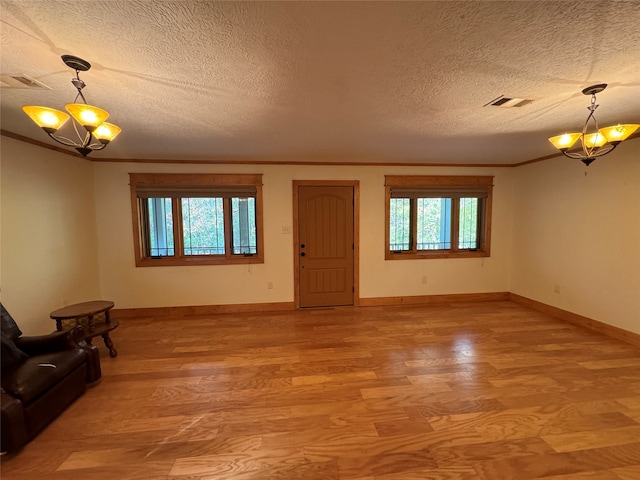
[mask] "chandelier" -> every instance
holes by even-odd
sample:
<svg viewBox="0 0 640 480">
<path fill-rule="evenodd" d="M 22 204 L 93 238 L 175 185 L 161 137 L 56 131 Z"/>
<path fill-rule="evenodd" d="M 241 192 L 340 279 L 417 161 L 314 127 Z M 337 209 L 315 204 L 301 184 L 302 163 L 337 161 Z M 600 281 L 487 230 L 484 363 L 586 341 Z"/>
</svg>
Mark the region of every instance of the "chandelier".
<svg viewBox="0 0 640 480">
<path fill-rule="evenodd" d="M 567 157 L 580 160 L 588 166 L 598 157 L 607 154 L 616 148 L 619 144 L 630 136 L 634 131 L 640 127 L 640 124 L 628 124 L 599 128 L 594 113 L 599 104 L 596 104 L 596 94 L 602 92 L 607 86 L 607 84 L 598 84 L 586 88 L 581 91 L 585 95 L 591 95 L 591 104 L 587 107 L 589 114 L 585 122 L 581 133 L 567 133 L 549 138 L 549 141 Z M 581 141 L 582 151 L 568 151 L 576 143 L 579 138 Z M 590 121 L 592 125 L 592 133 L 587 133 L 590 126 Z"/>
<path fill-rule="evenodd" d="M 69 67 L 75 70 L 77 76 L 70 81 L 78 91 L 73 103 L 67 104 L 65 108 L 73 118 L 72 123 L 77 139 L 71 139 L 57 134 L 58 130 L 71 118 L 67 113 L 51 108 L 39 106 L 22 106 L 23 111 L 56 142 L 75 148 L 84 158 L 93 151 L 102 149 L 122 131 L 118 126 L 104 122 L 109 116 L 108 112 L 100 108 L 88 104 L 81 90 L 87 85 L 79 77 L 79 71 L 88 71 L 91 67 L 90 63 L 80 58 L 69 55 L 62 55 L 62 60 Z M 79 97 L 83 103 L 76 103 Z"/>
</svg>

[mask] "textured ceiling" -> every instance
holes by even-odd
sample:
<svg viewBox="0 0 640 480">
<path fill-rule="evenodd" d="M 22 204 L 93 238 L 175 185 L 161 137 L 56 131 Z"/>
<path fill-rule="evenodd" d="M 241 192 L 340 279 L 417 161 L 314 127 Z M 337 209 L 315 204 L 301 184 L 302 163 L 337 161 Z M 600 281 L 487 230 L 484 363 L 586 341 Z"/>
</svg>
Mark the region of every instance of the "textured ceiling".
<svg viewBox="0 0 640 480">
<path fill-rule="evenodd" d="M 75 73 L 60 61 L 60 54 L 78 55 L 92 63 L 92 69 L 80 75 L 87 85 L 84 91 L 88 102 L 111 111 L 110 121 L 122 127 L 124 132 L 105 150 L 91 154 L 97 158 L 206 160 L 513 164 L 556 153 L 546 137 L 582 127 L 590 100 L 579 91 L 594 83 L 610 84 L 598 97 L 598 123 L 640 123 L 640 8 L 637 1 L 556 1 L 294 2 L 96 1 L 1 1 L 0 74 L 27 74 L 52 88 L 48 90 L 1 88 L 1 129 L 56 145 L 23 114 L 19 107 L 26 104 L 46 105 L 61 109 L 76 95 L 70 81 Z M 531 103 L 514 109 L 482 106 L 501 95 L 531 99 Z"/>
</svg>

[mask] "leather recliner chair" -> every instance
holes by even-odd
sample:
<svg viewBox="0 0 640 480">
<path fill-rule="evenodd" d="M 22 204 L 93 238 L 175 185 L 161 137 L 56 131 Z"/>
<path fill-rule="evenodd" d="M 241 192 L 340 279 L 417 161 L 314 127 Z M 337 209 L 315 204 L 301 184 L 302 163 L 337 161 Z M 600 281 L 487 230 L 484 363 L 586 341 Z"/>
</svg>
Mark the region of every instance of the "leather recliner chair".
<svg viewBox="0 0 640 480">
<path fill-rule="evenodd" d="M 95 383 L 101 376 L 99 353 L 96 347 L 85 342 L 83 327 L 76 327 L 70 330 L 39 336 L 24 336 L 13 319 L 1 303 L 1 348 L 2 370 L 1 381 L 1 439 L 0 452 L 14 452 L 32 439 L 78 397 L 84 393 L 88 383 Z"/>
</svg>

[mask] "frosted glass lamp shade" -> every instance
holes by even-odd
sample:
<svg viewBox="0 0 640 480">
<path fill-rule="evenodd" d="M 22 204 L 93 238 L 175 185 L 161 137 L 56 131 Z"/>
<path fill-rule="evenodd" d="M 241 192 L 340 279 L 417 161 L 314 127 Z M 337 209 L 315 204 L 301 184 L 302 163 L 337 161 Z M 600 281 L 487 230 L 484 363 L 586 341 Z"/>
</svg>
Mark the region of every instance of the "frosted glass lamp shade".
<svg viewBox="0 0 640 480">
<path fill-rule="evenodd" d="M 108 123 L 104 122 L 95 129 L 92 135 L 102 143 L 107 144 L 112 140 L 121 132 L 121 128 L 113 124 Z"/>
<path fill-rule="evenodd" d="M 567 133 L 562 135 L 556 136 L 549 138 L 549 140 L 556 148 L 560 150 L 564 150 L 568 149 L 581 137 L 582 133 Z"/>
<path fill-rule="evenodd" d="M 585 145 L 589 148 L 600 147 L 607 143 L 606 137 L 599 132 L 595 132 L 597 133 L 593 133 L 585 135 L 584 140 Z"/>
<path fill-rule="evenodd" d="M 634 132 L 640 127 L 640 124 L 624 124 L 610 127 L 602 128 L 599 131 L 600 134 L 605 137 L 607 141 L 611 143 L 616 144 L 625 140 Z"/>
<path fill-rule="evenodd" d="M 36 124 L 48 133 L 54 133 L 65 124 L 70 117 L 64 112 L 51 108 L 39 106 L 25 106 L 21 108 Z"/>
<path fill-rule="evenodd" d="M 107 111 L 97 107 L 85 104 L 69 104 L 64 107 L 72 115 L 74 119 L 88 131 L 92 132 L 109 117 L 109 113 Z"/>
</svg>

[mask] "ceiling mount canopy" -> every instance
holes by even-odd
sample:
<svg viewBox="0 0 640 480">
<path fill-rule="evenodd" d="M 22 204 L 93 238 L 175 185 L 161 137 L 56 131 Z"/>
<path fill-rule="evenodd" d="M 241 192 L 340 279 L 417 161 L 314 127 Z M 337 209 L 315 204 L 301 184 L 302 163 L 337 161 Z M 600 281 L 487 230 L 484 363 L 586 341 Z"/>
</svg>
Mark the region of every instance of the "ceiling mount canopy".
<svg viewBox="0 0 640 480">
<path fill-rule="evenodd" d="M 22 106 L 23 111 L 54 140 L 61 144 L 75 148 L 84 158 L 93 151 L 102 149 L 121 132 L 120 127 L 106 122 L 110 114 L 105 110 L 88 104 L 82 92 L 86 84 L 79 77 L 79 72 L 91 69 L 91 64 L 85 60 L 71 55 L 62 55 L 62 60 L 69 67 L 75 70 L 76 75 L 71 82 L 78 91 L 73 103 L 64 106 L 69 114 L 52 108 L 39 106 Z M 58 135 L 58 131 L 69 119 L 71 114 L 72 122 L 77 139 L 71 139 Z M 80 98 L 83 103 L 76 103 Z"/>
<path fill-rule="evenodd" d="M 627 139 L 634 131 L 640 127 L 640 124 L 619 124 L 611 127 L 599 128 L 594 113 L 599 104 L 596 104 L 596 95 L 604 90 L 608 84 L 597 84 L 588 87 L 582 90 L 583 95 L 591 95 L 591 104 L 587 107 L 589 114 L 585 122 L 581 133 L 567 133 L 549 138 L 549 141 L 567 157 L 580 160 L 588 166 L 597 158 L 611 152 L 623 141 Z M 581 140 L 582 151 L 568 151 L 579 139 Z M 590 121 L 593 125 L 593 131 L 589 134 Z"/>
</svg>

